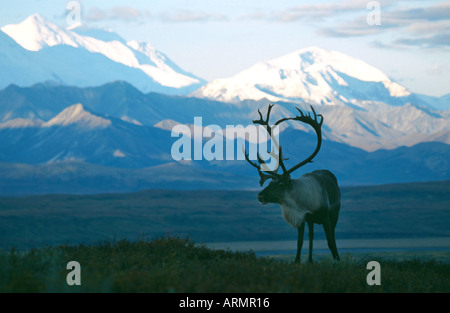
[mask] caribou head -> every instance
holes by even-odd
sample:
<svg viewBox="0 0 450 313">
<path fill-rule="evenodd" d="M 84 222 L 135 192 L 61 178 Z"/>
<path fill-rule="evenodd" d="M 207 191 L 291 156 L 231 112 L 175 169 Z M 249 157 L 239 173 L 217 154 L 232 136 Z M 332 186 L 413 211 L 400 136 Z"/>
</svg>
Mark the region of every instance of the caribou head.
<svg viewBox="0 0 450 313">
<path fill-rule="evenodd" d="M 308 163 L 312 161 L 319 151 L 321 146 L 322 140 L 321 128 L 323 121 L 323 115 L 317 114 L 312 106 L 311 107 L 313 114 L 305 114 L 298 108 L 299 115 L 292 117 L 288 117 L 280 119 L 271 126 L 269 122 L 271 111 L 274 105 L 270 104 L 267 111 L 266 119 L 264 119 L 260 110 L 257 110 L 261 118 L 252 122 L 262 126 L 267 130 L 268 134 L 273 141 L 274 147 L 279 151 L 272 151 L 271 154 L 276 154 L 279 166 L 275 170 L 269 171 L 264 171 L 261 166 L 265 164 L 258 153 L 258 164 L 251 161 L 247 153 L 245 153 L 245 158 L 251 165 L 257 169 L 260 176 L 260 184 L 262 187 L 266 180 L 271 179 L 271 181 L 267 187 L 258 195 L 258 199 L 262 204 L 271 203 L 279 203 L 283 199 L 282 194 L 292 188 L 291 183 L 291 173 Z M 284 161 L 288 159 L 283 158 L 282 148 L 272 135 L 273 127 L 289 120 L 302 122 L 312 126 L 317 135 L 317 146 L 313 153 L 307 158 L 289 169 L 286 168 Z M 281 173 L 277 173 L 281 167 Z"/>
</svg>

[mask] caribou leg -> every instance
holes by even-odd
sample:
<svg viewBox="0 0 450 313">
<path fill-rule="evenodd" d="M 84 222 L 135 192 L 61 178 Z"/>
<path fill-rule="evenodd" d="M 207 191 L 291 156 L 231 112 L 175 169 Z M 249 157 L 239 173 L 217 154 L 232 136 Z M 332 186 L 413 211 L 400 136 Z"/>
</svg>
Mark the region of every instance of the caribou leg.
<svg viewBox="0 0 450 313">
<path fill-rule="evenodd" d="M 332 240 L 334 247 L 336 255 L 335 259 L 338 260 L 340 260 L 335 239 L 335 228 L 334 226 L 331 230 Z"/>
<path fill-rule="evenodd" d="M 312 222 L 308 222 L 309 236 L 309 255 L 308 260 L 311 264 L 313 262 L 312 257 L 313 246 L 314 230 L 314 223 Z"/>
<path fill-rule="evenodd" d="M 329 221 L 327 220 L 323 223 L 323 227 L 325 232 L 328 245 L 329 248 L 332 254 L 334 259 L 338 260 L 340 259 L 338 253 L 335 241 L 334 234 L 334 229 L 332 229 Z"/>
<path fill-rule="evenodd" d="M 295 259 L 295 263 L 300 263 L 301 250 L 303 245 L 304 229 L 305 225 L 304 221 L 298 228 L 298 234 L 297 249 L 297 253 Z"/>
</svg>

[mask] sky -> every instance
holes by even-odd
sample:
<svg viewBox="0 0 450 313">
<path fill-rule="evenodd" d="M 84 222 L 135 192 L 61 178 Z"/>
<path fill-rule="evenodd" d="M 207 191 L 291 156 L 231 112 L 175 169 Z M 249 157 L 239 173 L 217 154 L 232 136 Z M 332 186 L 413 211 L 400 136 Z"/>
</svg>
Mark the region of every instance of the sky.
<svg viewBox="0 0 450 313">
<path fill-rule="evenodd" d="M 221 0 L 138 0 L 134 1 L 104 0 L 83 0 L 75 1 L 53 0 L 31 0 L 11 1 L 1 0 L 0 5 L 0 26 L 18 23 L 34 13 L 38 13 L 60 26 L 67 26 L 79 16 L 79 22 L 84 26 L 111 29 L 127 40 L 142 40 L 150 43 L 182 68 L 208 81 L 232 76 L 259 62 L 273 59 L 306 47 L 315 46 L 338 51 L 360 59 L 378 68 L 394 80 L 416 93 L 439 96 L 450 93 L 450 1 L 400 1 L 382 0 L 378 1 L 356 0 L 333 1 L 325 0 L 311 1 L 281 0 Z"/>
</svg>

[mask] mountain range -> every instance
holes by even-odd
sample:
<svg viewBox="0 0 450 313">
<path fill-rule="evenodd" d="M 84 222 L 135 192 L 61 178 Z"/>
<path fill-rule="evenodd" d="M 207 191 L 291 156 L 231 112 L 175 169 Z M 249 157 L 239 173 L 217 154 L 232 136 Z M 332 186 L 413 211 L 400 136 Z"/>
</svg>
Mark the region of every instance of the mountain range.
<svg viewBox="0 0 450 313">
<path fill-rule="evenodd" d="M 9 74 L 0 76 L 0 185 L 0 195 L 62 192 L 81 193 L 134 191 L 146 188 L 194 189 L 199 188 L 230 189 L 247 189 L 258 188 L 256 171 L 243 160 L 217 161 L 173 161 L 170 148 L 178 138 L 171 135 L 172 127 L 183 123 L 192 129 L 195 117 L 201 117 L 203 128 L 216 124 L 222 130 L 228 125 L 248 125 L 259 116 L 258 110 L 265 112 L 269 103 L 275 103 L 271 121 L 298 114 L 296 106 L 308 113 L 311 104 L 324 117 L 322 150 L 312 163 L 304 169 L 328 168 L 334 172 L 342 184 L 353 185 L 450 179 L 450 109 L 448 95 L 439 98 L 415 94 L 365 62 L 335 51 L 329 51 L 316 47 L 302 49 L 276 59 L 259 63 L 233 77 L 207 82 L 181 69 L 165 55 L 147 43 L 125 40 L 113 32 L 83 27 L 64 29 L 36 14 L 21 23 L 2 27 L 0 33 L 0 70 Z M 290 121 L 282 124 L 280 138 L 285 153 L 289 158 L 288 164 L 310 153 L 316 141 L 313 131 L 300 123 Z M 237 139 L 219 138 L 224 141 L 237 147 Z"/>
<path fill-rule="evenodd" d="M 217 125 L 224 129 L 228 125 L 249 125 L 252 120 L 258 117 L 258 109 L 265 110 L 269 102 L 265 99 L 257 101 L 249 100 L 242 101 L 238 104 L 191 97 L 173 96 L 154 93 L 145 94 L 126 82 L 121 81 L 97 87 L 83 88 L 42 84 L 22 88 L 12 84 L 0 92 L 0 128 L 15 127 L 22 125 L 38 125 L 49 121 L 69 106 L 79 103 L 89 110 L 139 126 L 153 126 L 170 131 L 175 124 L 193 124 L 195 116 L 202 117 L 204 125 Z M 418 143 L 436 141 L 450 144 L 450 111 L 441 111 L 419 106 L 409 103 L 402 106 L 393 106 L 380 102 L 376 106 L 364 109 L 338 105 L 327 105 L 317 108 L 326 121 L 323 127 L 323 137 L 331 141 L 339 142 L 368 151 L 374 151 L 378 149 L 391 149 L 403 146 L 412 146 Z M 296 106 L 309 111 L 309 105 L 296 103 L 277 102 L 272 114 L 273 121 L 283 117 L 297 115 Z M 285 123 L 291 128 L 312 132 L 312 130 L 299 123 Z"/>
<path fill-rule="evenodd" d="M 190 97 L 172 96 L 154 93 L 144 94 L 126 82 L 117 82 L 94 88 L 38 85 L 25 88 L 12 85 L 0 91 L 0 130 L 1 194 L 49 193 L 53 192 L 82 193 L 133 191 L 149 188 L 195 189 L 200 188 L 227 189 L 252 189 L 258 187 L 257 172 L 244 161 L 237 160 L 221 161 L 174 161 L 171 155 L 171 147 L 179 137 L 171 137 L 171 126 L 181 123 L 189 125 L 193 123 L 192 116 L 203 116 L 203 127 L 215 123 L 223 126 L 231 123 L 247 125 L 249 120 L 257 116 L 257 109 L 265 107 L 266 103 L 250 101 L 240 103 L 243 108 L 237 112 L 234 104 Z M 307 166 L 307 170 L 327 168 L 334 172 L 342 184 L 350 185 L 450 179 L 450 145 L 436 141 L 419 143 L 410 147 L 403 146 L 393 149 L 381 149 L 371 152 L 326 138 L 314 163 Z M 288 165 L 305 156 L 315 148 L 316 138 L 314 134 L 289 126 L 280 133 L 280 141 L 290 159 Z M 280 102 L 274 108 L 274 114 L 293 114 L 294 104 Z M 135 105 L 137 115 L 123 113 L 131 111 L 129 105 Z M 329 133 L 333 133 L 327 126 L 323 129 Z M 239 149 L 235 139 L 233 146 Z"/>
</svg>

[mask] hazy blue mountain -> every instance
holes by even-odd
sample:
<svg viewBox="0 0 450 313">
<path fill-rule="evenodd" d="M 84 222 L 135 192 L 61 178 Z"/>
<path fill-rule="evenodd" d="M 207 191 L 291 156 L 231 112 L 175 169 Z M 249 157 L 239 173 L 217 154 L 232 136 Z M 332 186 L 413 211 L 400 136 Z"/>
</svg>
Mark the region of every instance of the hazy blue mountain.
<svg viewBox="0 0 450 313">
<path fill-rule="evenodd" d="M 429 104 L 429 106 L 435 109 L 440 110 L 450 110 L 450 93 L 448 94 L 443 95 L 440 97 L 436 97 L 425 95 L 415 95 L 424 101 Z"/>
<path fill-rule="evenodd" d="M 166 95 L 155 93 L 144 94 L 128 83 L 120 81 L 96 87 L 81 88 L 47 84 L 39 84 L 25 88 L 12 85 L 0 91 L 0 123 L 16 118 L 49 120 L 71 105 L 78 103 L 96 113 L 121 119 L 137 125 L 153 126 L 157 124 L 161 128 L 171 129 L 174 123 L 189 124 L 194 123 L 194 117 L 202 117 L 204 125 L 217 124 L 223 128 L 227 125 L 249 125 L 253 119 L 258 117 L 258 108 L 265 112 L 268 104 L 267 100 L 254 101 L 248 100 L 236 104 L 198 98 Z M 316 108 L 325 118 L 323 129 L 324 138 L 361 148 L 367 151 L 374 151 L 381 148 L 390 149 L 406 145 L 410 146 L 423 142 L 437 141 L 450 144 L 450 111 L 440 111 L 411 104 L 400 106 L 392 106 L 381 103 L 371 110 L 365 110 L 343 106 L 323 106 Z M 294 107 L 299 106 L 306 111 L 310 111 L 310 105 L 279 102 L 273 109 L 272 118 L 273 122 L 285 116 L 293 116 L 298 113 Z M 312 131 L 299 123 L 292 122 L 282 125 L 310 132 Z"/>
<path fill-rule="evenodd" d="M 32 164 L 46 164 L 68 160 L 75 160 L 108 166 L 128 168 L 141 168 L 161 164 L 166 160 L 170 160 L 170 143 L 167 139 L 168 132 L 157 128 L 140 126 L 129 123 L 116 118 L 96 115 L 88 111 L 80 104 L 75 104 L 65 109 L 49 121 L 39 123 L 24 119 L 11 120 L 0 127 L 0 139 L 2 143 L 0 158 L 2 162 L 14 162 Z"/>
<path fill-rule="evenodd" d="M 77 129 L 78 123 L 64 127 L 54 126 L 47 130 L 36 132 L 28 128 L 11 130 L 0 130 L 0 138 L 4 144 L 1 155 L 1 160 L 0 171 L 0 195 L 48 193 L 91 193 L 135 191 L 145 189 L 220 189 L 235 190 L 260 188 L 258 172 L 245 161 L 207 161 L 175 162 L 167 154 L 175 138 L 171 138 L 169 132 L 149 127 L 137 126 L 111 118 L 111 125 L 102 127 L 102 119 L 93 125 L 97 128 L 86 133 Z M 293 174 L 294 178 L 315 169 L 326 168 L 335 173 L 341 185 L 365 185 L 417 181 L 429 181 L 450 179 L 450 145 L 434 142 L 420 144 L 415 146 L 369 152 L 340 143 L 324 141 L 320 152 L 313 163 L 307 165 Z M 282 138 L 283 151 L 289 159 L 286 163 L 288 167 L 292 166 L 310 153 L 316 144 L 316 136 L 296 130 L 287 130 Z M 49 138 L 38 145 L 33 145 L 43 138 Z M 32 145 L 29 150 L 22 149 L 27 145 Z M 47 160 L 56 154 L 57 159 Z"/>
<path fill-rule="evenodd" d="M 257 110 L 261 108 L 265 112 L 268 103 L 261 101 L 244 101 L 238 105 L 191 97 L 171 96 L 154 93 L 145 94 L 126 82 L 117 82 L 95 87 L 82 88 L 48 84 L 40 84 L 25 88 L 11 85 L 0 91 L 0 130 L 1 194 L 23 194 L 49 192 L 83 193 L 133 191 L 149 188 L 195 189 L 200 188 L 227 189 L 259 189 L 257 171 L 243 160 L 216 161 L 192 161 L 174 162 L 171 153 L 172 144 L 180 138 L 171 136 L 172 127 L 180 123 L 192 126 L 195 115 L 203 118 L 203 127 L 211 124 L 226 125 L 249 125 L 258 115 Z M 376 184 L 400 182 L 441 180 L 450 178 L 448 133 L 445 128 L 448 118 L 443 112 L 406 105 L 391 108 L 390 115 L 381 111 L 372 113 L 373 117 L 360 110 L 342 106 L 325 106 L 320 109 L 325 118 L 323 145 L 314 162 L 306 166 L 292 176 L 297 177 L 306 172 L 321 168 L 333 170 L 342 185 Z M 315 148 L 316 136 L 310 129 L 293 123 L 281 131 L 280 138 L 288 167 L 307 157 Z M 372 151 L 341 141 L 337 134 L 343 134 L 352 142 L 377 140 L 389 142 L 389 134 L 398 146 L 392 149 L 379 149 Z M 280 102 L 273 109 L 273 121 L 284 116 L 296 115 L 295 104 Z M 423 142 L 417 144 L 401 145 L 403 137 L 394 137 L 409 130 L 411 136 L 420 132 Z M 442 137 L 440 141 L 433 140 L 438 134 Z M 236 151 L 241 148 L 233 142 Z M 307 106 L 296 104 L 306 110 Z"/>
</svg>

